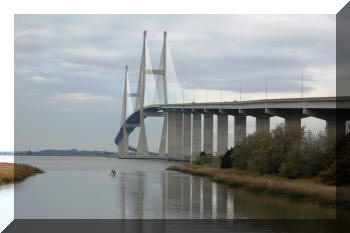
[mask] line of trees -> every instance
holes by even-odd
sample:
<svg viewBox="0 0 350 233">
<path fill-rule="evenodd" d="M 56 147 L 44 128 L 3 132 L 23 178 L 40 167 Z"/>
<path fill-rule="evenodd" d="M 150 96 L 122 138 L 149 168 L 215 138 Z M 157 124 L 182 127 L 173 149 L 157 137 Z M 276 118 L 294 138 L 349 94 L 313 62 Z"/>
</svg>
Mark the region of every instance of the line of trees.
<svg viewBox="0 0 350 233">
<path fill-rule="evenodd" d="M 263 174 L 272 174 L 290 178 L 313 177 L 318 177 L 323 183 L 331 185 L 341 185 L 350 183 L 350 134 L 346 135 L 339 135 L 336 139 L 335 135 L 327 135 L 324 131 L 318 135 L 314 135 L 310 132 L 306 134 L 305 129 L 306 128 L 291 124 L 285 125 L 281 124 L 270 132 L 260 132 L 248 136 L 239 143 L 233 148 L 229 149 L 221 159 L 221 168 L 234 168 L 256 172 Z"/>
</svg>

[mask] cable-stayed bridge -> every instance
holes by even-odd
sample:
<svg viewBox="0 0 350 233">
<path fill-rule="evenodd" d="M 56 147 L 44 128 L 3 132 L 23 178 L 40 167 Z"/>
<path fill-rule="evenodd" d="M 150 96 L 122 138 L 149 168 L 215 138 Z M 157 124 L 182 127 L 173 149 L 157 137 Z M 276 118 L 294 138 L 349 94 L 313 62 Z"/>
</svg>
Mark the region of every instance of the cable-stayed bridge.
<svg viewBox="0 0 350 233">
<path fill-rule="evenodd" d="M 284 118 L 286 124 L 301 124 L 301 118 L 312 116 L 326 121 L 328 134 L 345 133 L 346 129 L 346 121 L 350 119 L 350 97 L 324 97 L 302 98 L 269 99 L 246 101 L 192 103 L 184 103 L 183 93 L 178 82 L 167 42 L 167 33 L 164 31 L 163 46 L 160 64 L 158 69 L 153 69 L 150 60 L 147 43 L 147 33 L 144 31 L 142 54 L 138 80 L 137 93 L 131 93 L 129 84 L 128 67 L 126 66 L 123 104 L 120 130 L 115 138 L 115 144 L 118 145 L 118 158 L 163 158 L 171 160 L 188 161 L 196 159 L 200 155 L 202 142 L 204 151 L 208 154 L 213 152 L 213 134 L 214 130 L 213 115 L 217 115 L 217 154 L 224 154 L 228 148 L 228 115 L 234 116 L 234 144 L 240 142 L 246 135 L 246 116 L 252 116 L 256 118 L 256 131 L 270 131 L 270 117 L 277 116 Z M 145 122 L 145 117 L 160 117 L 164 119 L 162 128 L 160 144 L 158 153 L 150 153 L 148 149 Z M 130 146 L 128 138 L 136 127 L 140 128 L 137 148 Z M 202 117 L 203 121 L 203 138 L 202 135 Z M 134 98 L 133 105 L 130 98 Z"/>
</svg>

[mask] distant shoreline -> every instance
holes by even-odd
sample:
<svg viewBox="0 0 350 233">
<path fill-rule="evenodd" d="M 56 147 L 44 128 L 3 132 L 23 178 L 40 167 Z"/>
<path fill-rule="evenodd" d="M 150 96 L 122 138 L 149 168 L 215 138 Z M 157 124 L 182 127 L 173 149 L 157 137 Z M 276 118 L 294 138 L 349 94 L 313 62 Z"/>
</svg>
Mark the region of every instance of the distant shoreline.
<svg viewBox="0 0 350 233">
<path fill-rule="evenodd" d="M 0 155 L 46 155 L 69 156 L 77 156 L 75 155 L 82 156 L 80 155 L 87 156 L 109 156 L 107 157 L 113 156 L 117 156 L 117 152 L 106 151 L 92 150 L 88 150 L 68 149 L 46 149 L 42 150 L 35 150 L 37 151 L 29 150 L 24 150 L 4 151 L 0 151 Z"/>
<path fill-rule="evenodd" d="M 39 157 L 44 156 L 48 157 L 53 156 L 72 157 L 108 157 L 117 158 L 117 154 L 110 155 L 96 154 L 30 154 L 20 153 L 16 153 L 15 152 L 14 157 L 19 156 L 37 156 Z"/>
</svg>

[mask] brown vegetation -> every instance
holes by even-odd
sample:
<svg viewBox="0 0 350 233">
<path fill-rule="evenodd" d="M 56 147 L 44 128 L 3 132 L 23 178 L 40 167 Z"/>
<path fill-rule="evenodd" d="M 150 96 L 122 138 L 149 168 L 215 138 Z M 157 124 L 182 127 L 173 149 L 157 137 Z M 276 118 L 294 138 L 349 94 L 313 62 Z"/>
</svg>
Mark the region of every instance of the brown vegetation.
<svg viewBox="0 0 350 233">
<path fill-rule="evenodd" d="M 336 187 L 322 184 L 312 180 L 300 179 L 291 179 L 267 175 L 261 175 L 257 173 L 231 168 L 226 169 L 205 167 L 189 165 L 175 165 L 168 168 L 168 170 L 172 170 L 179 171 L 196 175 L 205 176 L 216 182 L 225 184 L 234 187 L 241 187 L 251 191 L 266 193 L 266 194 L 281 195 L 287 196 L 294 199 L 311 200 L 326 204 L 335 204 L 337 199 L 336 196 Z"/>
<path fill-rule="evenodd" d="M 33 167 L 29 165 L 22 164 L 4 163 L 0 163 L 0 185 L 3 184 L 17 182 L 21 181 L 30 176 L 39 173 L 43 173 L 43 171 L 37 168 Z"/>
</svg>

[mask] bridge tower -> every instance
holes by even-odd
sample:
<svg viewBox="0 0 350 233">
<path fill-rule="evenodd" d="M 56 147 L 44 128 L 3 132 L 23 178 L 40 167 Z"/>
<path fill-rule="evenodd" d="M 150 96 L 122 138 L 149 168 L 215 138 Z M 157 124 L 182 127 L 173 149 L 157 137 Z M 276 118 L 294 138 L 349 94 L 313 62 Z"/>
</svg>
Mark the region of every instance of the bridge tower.
<svg viewBox="0 0 350 233">
<path fill-rule="evenodd" d="M 159 70 L 162 76 L 162 80 L 158 80 L 160 85 L 159 89 L 163 89 L 163 95 L 162 97 L 160 93 L 159 98 L 163 97 L 163 101 L 159 100 L 161 102 L 166 105 L 168 104 L 167 87 L 167 37 L 167 33 L 165 30 L 163 37 L 162 59 L 161 60 Z M 164 118 L 162 130 L 160 146 L 159 151 L 159 156 L 163 158 L 165 157 L 167 141 L 167 137 L 168 119 L 168 115 L 165 111 L 164 114 Z"/>
<path fill-rule="evenodd" d="M 138 85 L 138 104 L 137 104 L 140 109 L 140 131 L 137 150 L 136 156 L 143 156 L 148 154 L 148 147 L 146 133 L 144 121 L 145 116 L 144 115 L 144 104 L 145 98 L 146 82 L 146 78 L 147 72 L 146 67 L 147 63 L 146 58 L 147 46 L 146 41 L 147 37 L 147 33 L 148 32 L 144 31 L 143 40 L 143 45 L 140 70 Z"/>
<path fill-rule="evenodd" d="M 127 67 L 126 66 L 124 96 L 122 113 L 123 137 L 120 142 L 119 146 L 121 155 L 125 155 L 128 156 L 128 133 L 126 120 L 127 104 L 127 97 L 136 97 L 135 110 L 139 110 L 139 124 L 140 130 L 137 149 L 136 156 L 143 157 L 148 155 L 148 147 L 147 140 L 145 123 L 144 119 L 146 114 L 144 110 L 145 104 L 146 90 L 147 80 L 149 76 L 154 74 L 159 76 L 156 82 L 156 93 L 157 97 L 156 100 L 161 104 L 168 104 L 167 85 L 166 71 L 167 63 L 167 32 L 164 32 L 163 41 L 163 46 L 159 68 L 160 69 L 153 69 L 149 61 L 147 41 L 147 32 L 144 30 L 143 37 L 143 44 L 139 77 L 137 87 L 137 93 L 127 93 L 128 83 Z M 163 119 L 164 117 L 159 153 L 159 157 L 165 157 L 167 141 L 168 118 L 166 112 L 163 112 Z"/>
<path fill-rule="evenodd" d="M 125 71 L 125 81 L 123 99 L 123 105 L 122 112 L 121 121 L 123 136 L 119 145 L 118 150 L 119 153 L 121 157 L 127 157 L 129 153 L 128 154 L 129 145 L 128 140 L 129 136 L 129 132 L 127 130 L 127 126 L 125 122 L 126 120 L 128 108 L 128 97 L 131 95 L 128 93 L 129 89 L 128 70 L 128 66 L 126 64 Z"/>
</svg>

